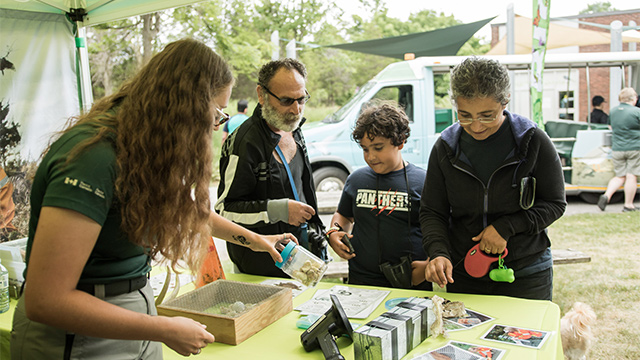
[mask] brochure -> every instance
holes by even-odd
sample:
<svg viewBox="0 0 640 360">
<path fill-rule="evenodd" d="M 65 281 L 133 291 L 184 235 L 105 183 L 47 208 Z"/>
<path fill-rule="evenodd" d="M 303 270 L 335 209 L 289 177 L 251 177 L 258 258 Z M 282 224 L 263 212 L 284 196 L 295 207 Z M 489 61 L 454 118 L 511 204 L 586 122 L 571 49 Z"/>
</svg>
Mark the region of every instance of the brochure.
<svg viewBox="0 0 640 360">
<path fill-rule="evenodd" d="M 364 319 L 370 316 L 371 314 L 385 298 L 389 295 L 390 291 L 381 290 L 363 289 L 340 285 L 336 285 L 329 289 L 318 289 L 311 299 L 295 308 L 295 310 L 300 311 L 302 315 L 314 314 L 321 315 L 331 308 L 332 304 L 330 298 L 330 294 L 335 294 L 339 301 L 348 318 Z"/>
</svg>

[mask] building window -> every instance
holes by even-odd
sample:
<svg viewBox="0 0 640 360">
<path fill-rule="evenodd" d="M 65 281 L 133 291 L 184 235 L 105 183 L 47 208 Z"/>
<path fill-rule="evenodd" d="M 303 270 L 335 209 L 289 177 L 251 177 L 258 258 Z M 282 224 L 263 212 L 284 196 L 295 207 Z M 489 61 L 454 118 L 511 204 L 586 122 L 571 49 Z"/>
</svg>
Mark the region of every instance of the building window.
<svg viewBox="0 0 640 360">
<path fill-rule="evenodd" d="M 573 120 L 575 111 L 574 104 L 574 91 L 560 91 L 558 94 L 559 118 L 567 120 Z"/>
</svg>

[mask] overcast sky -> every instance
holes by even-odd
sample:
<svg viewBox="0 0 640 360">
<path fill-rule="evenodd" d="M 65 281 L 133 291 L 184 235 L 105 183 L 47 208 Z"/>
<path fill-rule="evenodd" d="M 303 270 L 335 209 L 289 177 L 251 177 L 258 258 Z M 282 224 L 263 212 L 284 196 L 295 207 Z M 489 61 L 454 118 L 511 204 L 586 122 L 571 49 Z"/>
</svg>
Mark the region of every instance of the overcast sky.
<svg viewBox="0 0 640 360">
<path fill-rule="evenodd" d="M 496 16 L 492 23 L 504 23 L 506 19 L 507 8 L 509 4 L 513 4 L 515 13 L 522 16 L 531 17 L 533 5 L 533 1 L 511 0 L 487 0 L 483 1 L 473 0 L 384 0 L 389 10 L 388 15 L 403 20 L 407 20 L 410 14 L 427 9 L 453 16 L 464 23 L 469 23 Z M 576 15 L 590 4 L 600 2 L 596 0 L 551 0 L 550 9 L 550 17 L 558 17 Z M 610 0 L 611 5 L 618 10 L 640 9 L 640 0 Z M 363 16 L 357 0 L 341 0 L 336 3 L 348 13 L 352 14 L 357 13 Z M 488 42 L 490 39 L 490 25 L 486 25 L 475 36 L 484 37 Z"/>
</svg>

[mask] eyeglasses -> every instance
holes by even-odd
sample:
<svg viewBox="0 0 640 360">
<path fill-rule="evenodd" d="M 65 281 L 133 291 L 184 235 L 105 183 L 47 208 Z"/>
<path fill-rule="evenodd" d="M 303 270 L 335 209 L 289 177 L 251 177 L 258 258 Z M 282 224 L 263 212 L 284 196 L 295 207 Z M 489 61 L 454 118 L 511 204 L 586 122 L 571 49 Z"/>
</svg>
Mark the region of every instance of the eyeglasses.
<svg viewBox="0 0 640 360">
<path fill-rule="evenodd" d="M 463 125 L 469 125 L 476 121 L 480 122 L 482 124 L 489 124 L 497 120 L 497 119 L 502 112 L 503 111 L 499 111 L 494 118 L 486 118 L 480 117 L 475 119 L 473 118 L 463 118 L 459 117 L 458 113 L 456 112 L 457 119 L 460 124 Z"/>
<path fill-rule="evenodd" d="M 281 98 L 276 95 L 269 90 L 265 85 L 259 83 L 258 85 L 260 85 L 266 92 L 274 97 L 279 101 L 281 106 L 287 107 L 292 105 L 296 101 L 299 105 L 303 105 L 310 99 L 310 95 L 306 89 L 305 90 L 305 96 L 296 99 L 285 97 Z"/>
<path fill-rule="evenodd" d="M 219 126 L 223 124 L 229 120 L 230 119 L 230 115 L 225 113 L 216 107 L 217 112 L 219 113 L 219 117 L 217 120 L 216 126 Z"/>
</svg>

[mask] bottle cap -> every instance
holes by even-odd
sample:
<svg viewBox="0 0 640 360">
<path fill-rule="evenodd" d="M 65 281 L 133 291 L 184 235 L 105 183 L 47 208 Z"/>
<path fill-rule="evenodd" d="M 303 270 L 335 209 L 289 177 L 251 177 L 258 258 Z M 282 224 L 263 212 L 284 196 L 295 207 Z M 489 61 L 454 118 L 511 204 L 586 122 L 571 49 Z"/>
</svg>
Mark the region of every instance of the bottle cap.
<svg viewBox="0 0 640 360">
<path fill-rule="evenodd" d="M 290 241 L 285 247 L 281 253 L 282 258 L 282 262 L 276 262 L 276 266 L 279 268 L 283 268 L 284 263 L 286 263 L 291 253 L 291 252 L 297 245 L 294 241 Z"/>
</svg>

